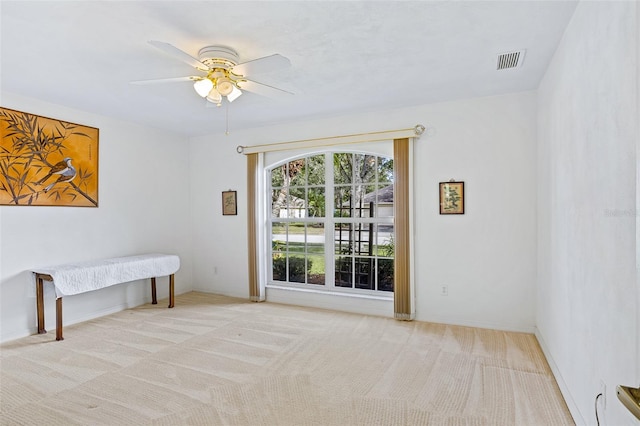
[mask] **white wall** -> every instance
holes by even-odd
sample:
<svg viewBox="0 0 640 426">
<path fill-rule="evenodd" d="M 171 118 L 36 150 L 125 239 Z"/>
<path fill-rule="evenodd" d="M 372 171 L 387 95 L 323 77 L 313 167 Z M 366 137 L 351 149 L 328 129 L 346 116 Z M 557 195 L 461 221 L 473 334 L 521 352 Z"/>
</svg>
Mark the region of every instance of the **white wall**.
<svg viewBox="0 0 640 426">
<path fill-rule="evenodd" d="M 421 138 L 415 146 L 415 216 L 416 315 L 416 319 L 512 330 L 533 331 L 536 253 L 536 146 L 536 95 L 532 92 L 460 101 L 344 117 L 340 117 L 234 132 L 227 136 L 223 133 L 192 139 L 191 144 L 192 186 L 192 218 L 194 229 L 194 289 L 248 298 L 246 238 L 246 158 L 236 153 L 236 145 L 250 145 L 411 127 L 417 124 L 427 125 L 431 134 Z M 461 216 L 439 216 L 438 211 L 438 182 L 451 179 L 464 180 L 467 193 L 465 214 Z M 238 190 L 239 216 L 221 216 L 220 192 L 228 189 Z M 441 284 L 449 285 L 449 296 L 439 296 Z"/>
<path fill-rule="evenodd" d="M 638 424 L 615 397 L 615 385 L 620 384 L 638 386 L 640 379 L 638 345 L 638 298 L 640 291 L 636 261 L 638 242 L 636 238 L 638 153 L 637 149 L 639 112 L 637 102 L 638 66 L 637 52 L 638 36 L 636 2 L 580 2 L 539 89 L 538 247 L 537 332 L 577 424 L 595 424 L 594 401 L 604 382 L 606 403 L 599 407 L 601 424 Z"/>
<path fill-rule="evenodd" d="M 417 319 L 501 329 L 531 331 L 534 324 L 535 266 L 536 248 L 535 93 L 520 94 L 448 103 L 426 107 L 422 114 L 435 129 L 435 134 L 415 146 L 416 267 Z M 453 179 L 465 181 L 465 216 L 439 216 L 438 211 L 438 182 Z M 441 285 L 449 285 L 449 297 L 440 296 Z"/>
<path fill-rule="evenodd" d="M 1 340 L 5 341 L 37 332 L 34 283 L 29 271 L 33 267 L 85 260 L 155 252 L 175 253 L 181 257 L 182 265 L 176 276 L 176 294 L 191 290 L 191 246 L 189 217 L 190 195 L 188 153 L 186 138 L 10 94 L 2 93 L 2 106 L 99 128 L 99 208 L 0 206 L 0 274 Z M 90 293 L 64 298 L 64 323 L 69 324 L 150 301 L 150 287 L 147 281 L 120 285 Z M 45 284 L 48 290 L 45 294 L 46 327 L 50 332 L 55 329 L 55 303 L 51 285 Z M 158 298 L 168 297 L 168 278 L 161 278 L 158 283 Z"/>
<path fill-rule="evenodd" d="M 636 291 L 637 295 L 636 300 L 636 324 L 639 324 L 636 328 L 637 337 L 636 342 L 636 363 L 637 363 L 635 384 L 640 385 L 640 165 L 640 120 L 636 120 L 636 125 L 636 248 Z M 640 114 L 640 7 L 636 6 L 636 19 L 635 23 L 636 41 L 636 102 L 637 114 Z"/>
</svg>

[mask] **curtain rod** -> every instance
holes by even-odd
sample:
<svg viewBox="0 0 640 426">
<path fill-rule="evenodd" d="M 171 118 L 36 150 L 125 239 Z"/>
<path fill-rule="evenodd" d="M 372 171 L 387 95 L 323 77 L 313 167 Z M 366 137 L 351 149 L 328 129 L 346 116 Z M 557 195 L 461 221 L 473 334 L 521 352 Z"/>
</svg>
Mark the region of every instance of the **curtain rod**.
<svg viewBox="0 0 640 426">
<path fill-rule="evenodd" d="M 412 128 L 365 133 L 301 140 L 249 146 L 244 146 L 238 145 L 237 152 L 241 154 L 250 154 L 262 152 L 268 152 L 292 149 L 338 145 L 378 141 L 403 138 L 416 138 L 422 135 L 425 130 L 425 126 L 418 124 Z"/>
</svg>

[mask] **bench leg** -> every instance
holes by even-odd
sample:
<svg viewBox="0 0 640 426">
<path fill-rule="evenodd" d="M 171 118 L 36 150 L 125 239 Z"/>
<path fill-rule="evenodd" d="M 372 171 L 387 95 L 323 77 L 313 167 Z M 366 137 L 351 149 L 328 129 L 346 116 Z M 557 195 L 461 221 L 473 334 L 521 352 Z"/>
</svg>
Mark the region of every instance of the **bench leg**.
<svg viewBox="0 0 640 426">
<path fill-rule="evenodd" d="M 62 313 L 62 299 L 61 297 L 56 299 L 56 339 L 57 341 L 64 340 L 63 336 Z"/>
<path fill-rule="evenodd" d="M 43 280 L 40 276 L 36 276 L 36 296 L 37 318 L 37 322 L 38 334 L 43 334 L 47 333 L 45 326 L 44 311 L 43 288 Z"/>
<path fill-rule="evenodd" d="M 171 274 L 169 278 L 169 304 L 168 308 L 173 308 L 174 306 L 174 274 Z"/>
<path fill-rule="evenodd" d="M 151 279 L 151 284 L 152 300 L 152 304 L 157 304 L 156 284 L 156 279 L 157 278 L 153 277 Z"/>
</svg>

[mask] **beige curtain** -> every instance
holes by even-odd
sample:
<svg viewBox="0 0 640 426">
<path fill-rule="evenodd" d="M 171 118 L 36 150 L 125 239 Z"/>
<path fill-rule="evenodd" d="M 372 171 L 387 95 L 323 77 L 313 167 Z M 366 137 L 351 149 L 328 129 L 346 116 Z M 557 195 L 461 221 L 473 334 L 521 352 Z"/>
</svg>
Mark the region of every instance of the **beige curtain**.
<svg viewBox="0 0 640 426">
<path fill-rule="evenodd" d="M 249 289 L 250 301 L 262 301 L 258 279 L 258 265 L 256 215 L 256 199 L 257 181 L 259 161 L 257 153 L 247 154 L 247 206 L 248 252 L 248 267 Z"/>
<path fill-rule="evenodd" d="M 248 218 L 248 264 L 250 299 L 254 301 L 261 301 L 265 299 L 260 289 L 257 244 L 258 240 L 256 195 L 260 164 L 262 160 L 257 156 L 266 152 L 310 148 L 386 140 L 394 140 L 395 203 L 396 243 L 394 284 L 395 318 L 409 320 L 414 318 L 411 284 L 410 254 L 410 213 L 409 184 L 410 168 L 409 159 L 410 153 L 410 141 L 424 133 L 425 126 L 418 124 L 412 128 L 346 135 L 249 146 L 237 146 L 237 152 L 247 156 L 248 188 L 247 198 Z"/>
<path fill-rule="evenodd" d="M 394 205 L 395 227 L 395 249 L 394 272 L 394 310 L 395 318 L 401 320 L 414 320 L 411 297 L 410 232 L 410 159 L 410 139 L 404 138 L 402 139 L 394 139 Z"/>
</svg>

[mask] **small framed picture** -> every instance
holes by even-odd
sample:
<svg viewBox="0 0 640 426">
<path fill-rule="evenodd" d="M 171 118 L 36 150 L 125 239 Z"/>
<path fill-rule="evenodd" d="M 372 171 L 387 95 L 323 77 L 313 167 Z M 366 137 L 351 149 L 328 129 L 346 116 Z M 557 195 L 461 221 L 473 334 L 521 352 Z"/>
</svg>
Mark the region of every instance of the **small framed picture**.
<svg viewBox="0 0 640 426">
<path fill-rule="evenodd" d="M 237 215 L 237 192 L 231 190 L 227 191 L 222 191 L 222 211 L 223 215 Z"/>
<path fill-rule="evenodd" d="M 452 181 L 446 182 L 440 182 L 439 186 L 440 214 L 464 214 L 464 182 Z"/>
</svg>

